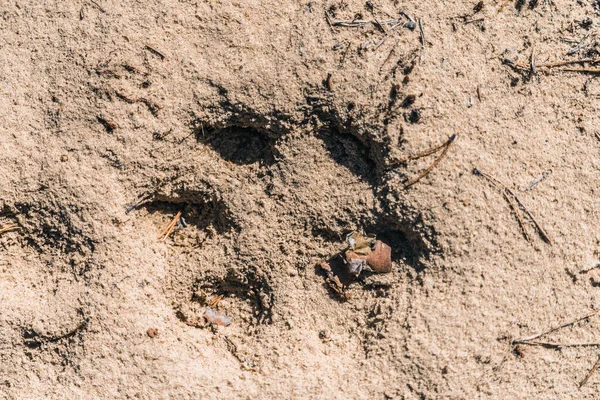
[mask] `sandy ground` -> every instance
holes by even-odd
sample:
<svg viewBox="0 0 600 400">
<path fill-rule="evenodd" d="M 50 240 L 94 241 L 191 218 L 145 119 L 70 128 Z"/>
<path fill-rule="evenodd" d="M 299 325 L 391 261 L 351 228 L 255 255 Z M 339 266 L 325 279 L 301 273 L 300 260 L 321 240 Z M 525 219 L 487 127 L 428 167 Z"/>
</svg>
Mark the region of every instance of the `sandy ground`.
<svg viewBox="0 0 600 400">
<path fill-rule="evenodd" d="M 535 340 L 555 345 L 516 344 L 514 340 L 539 333 L 595 312 L 598 301 L 600 250 L 599 121 L 600 83 L 594 74 L 568 70 L 597 67 L 592 63 L 545 68 L 549 63 L 598 57 L 598 5 L 593 1 L 509 1 L 503 9 L 497 2 L 340 1 L 46 1 L 0 1 L 0 227 L 17 227 L 0 235 L 0 399 L 169 398 L 598 399 L 600 372 L 581 384 L 599 356 L 600 316 L 594 315 Z M 343 249 L 345 235 L 357 228 L 375 234 L 393 247 L 392 273 L 363 276 L 345 288 L 350 300 L 341 302 L 316 265 Z M 389 164 L 446 142 L 454 133 L 459 136 L 429 174 L 407 189 L 405 184 L 433 164 L 436 154 L 388 168 Z M 216 310 L 233 318 L 230 326 L 203 326 L 201 317 L 208 301 L 222 295 Z M 163 241 L 156 238 L 179 211 L 188 223 Z M 552 242 L 546 244 L 541 234 L 510 194 L 514 192 Z M 473 173 L 474 167 L 500 180 L 511 192 Z M 548 176 L 530 191 L 520 191 L 546 170 Z M 126 214 L 126 206 L 146 195 L 147 201 Z M 359 26 L 339 26 L 341 21 L 369 21 Z"/>
</svg>

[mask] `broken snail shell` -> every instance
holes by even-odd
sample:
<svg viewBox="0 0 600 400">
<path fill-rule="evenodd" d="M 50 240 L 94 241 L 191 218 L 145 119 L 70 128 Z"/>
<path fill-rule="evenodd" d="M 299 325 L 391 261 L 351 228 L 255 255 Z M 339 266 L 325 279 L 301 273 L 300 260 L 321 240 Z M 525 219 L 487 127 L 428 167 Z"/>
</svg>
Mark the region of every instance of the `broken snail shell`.
<svg viewBox="0 0 600 400">
<path fill-rule="evenodd" d="M 391 247 L 384 243 L 380 240 L 376 240 L 372 252 L 367 255 L 361 255 L 349 250 L 346 253 L 346 260 L 349 266 L 350 272 L 357 276 L 362 270 L 365 263 L 375 272 L 384 273 L 391 272 L 392 265 L 391 256 Z"/>
</svg>

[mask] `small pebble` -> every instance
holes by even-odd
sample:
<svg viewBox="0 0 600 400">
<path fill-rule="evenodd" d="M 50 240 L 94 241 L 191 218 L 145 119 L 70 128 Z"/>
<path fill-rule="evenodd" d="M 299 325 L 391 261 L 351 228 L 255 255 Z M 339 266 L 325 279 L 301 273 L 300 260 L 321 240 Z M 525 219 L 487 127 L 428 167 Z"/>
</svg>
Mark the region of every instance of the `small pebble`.
<svg viewBox="0 0 600 400">
<path fill-rule="evenodd" d="M 319 333 L 319 338 L 324 342 L 332 341 L 331 340 L 331 338 L 329 334 L 326 330 L 321 330 Z"/>
<path fill-rule="evenodd" d="M 150 328 L 147 330 L 147 334 L 150 338 L 154 338 L 159 336 L 160 334 L 158 330 L 159 329 L 154 328 Z"/>
</svg>

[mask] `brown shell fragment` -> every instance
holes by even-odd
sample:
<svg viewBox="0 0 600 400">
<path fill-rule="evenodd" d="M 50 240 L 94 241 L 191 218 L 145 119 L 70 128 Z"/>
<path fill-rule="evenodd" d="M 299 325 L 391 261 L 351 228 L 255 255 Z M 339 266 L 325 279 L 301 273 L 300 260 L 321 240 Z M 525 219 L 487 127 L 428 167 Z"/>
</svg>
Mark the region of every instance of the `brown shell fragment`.
<svg viewBox="0 0 600 400">
<path fill-rule="evenodd" d="M 387 273 L 391 272 L 392 265 L 391 256 L 391 247 L 379 240 L 377 240 L 371 253 L 367 255 L 359 255 L 352 251 L 346 251 L 346 259 L 349 264 L 355 263 L 358 260 L 365 260 L 368 266 L 374 271 L 380 273 Z"/>
<path fill-rule="evenodd" d="M 334 292 L 343 300 L 347 300 L 352 297 L 344 291 L 344 286 L 340 280 L 338 276 L 335 275 L 330 265 L 322 260 L 317 263 L 325 273 L 326 277 L 325 281 Z"/>
<path fill-rule="evenodd" d="M 356 277 L 358 277 L 362 271 L 364 267 L 369 256 L 367 255 L 363 255 L 355 253 L 354 251 L 348 250 L 345 255 L 346 257 L 346 261 L 348 272 Z"/>
<path fill-rule="evenodd" d="M 367 257 L 367 264 L 376 272 L 383 273 L 387 273 L 391 272 L 392 265 L 391 254 L 391 247 L 379 240 L 377 240 L 375 244 L 373 252 Z"/>
</svg>

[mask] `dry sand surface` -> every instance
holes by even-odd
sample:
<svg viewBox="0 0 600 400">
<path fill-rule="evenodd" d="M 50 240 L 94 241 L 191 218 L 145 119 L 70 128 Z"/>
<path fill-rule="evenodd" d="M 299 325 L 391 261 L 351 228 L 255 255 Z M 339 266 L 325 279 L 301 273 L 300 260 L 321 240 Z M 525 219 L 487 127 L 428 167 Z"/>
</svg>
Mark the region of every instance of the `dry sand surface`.
<svg viewBox="0 0 600 400">
<path fill-rule="evenodd" d="M 599 399 L 600 372 L 588 375 L 600 352 L 600 315 L 593 315 L 538 338 L 515 342 L 593 313 L 599 305 L 600 267 L 600 157 L 600 83 L 594 58 L 600 57 L 600 6 L 596 0 L 519 0 L 499 1 L 284 1 L 264 0 L 60 1 L 0 0 L 0 227 L 8 228 L 0 234 L 0 399 L 198 399 L 202 398 L 453 399 Z M 343 250 L 346 235 L 359 228 L 392 246 L 393 271 L 386 274 L 364 273 L 345 287 L 346 302 L 328 283 L 318 264 Z M 232 318 L 229 327 L 206 324 L 202 312 L 221 295 L 215 310 Z M 387 167 L 445 142 L 456 133 L 458 139 L 434 154 Z M 179 211 L 187 223 L 163 239 L 157 237 Z M 433 164 L 432 171 L 409 188 L 404 186 Z M 521 191 L 545 171 L 545 178 L 529 191 Z M 139 199 L 146 199 L 128 213 L 125 207 Z M 473 173 L 476 168 L 503 184 Z M 551 64 L 588 59 L 588 63 Z"/>
</svg>

